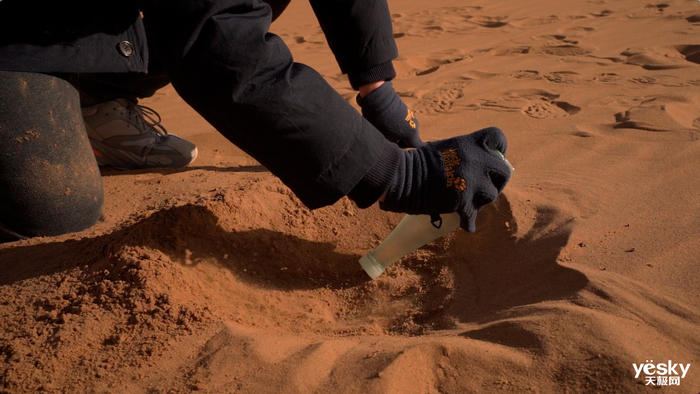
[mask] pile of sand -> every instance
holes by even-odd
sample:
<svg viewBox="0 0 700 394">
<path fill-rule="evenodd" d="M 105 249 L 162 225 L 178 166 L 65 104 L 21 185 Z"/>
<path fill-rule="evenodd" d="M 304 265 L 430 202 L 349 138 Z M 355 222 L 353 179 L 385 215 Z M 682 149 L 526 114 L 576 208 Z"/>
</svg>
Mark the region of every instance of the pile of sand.
<svg viewBox="0 0 700 394">
<path fill-rule="evenodd" d="M 183 170 L 102 171 L 106 194 L 105 215 L 95 228 L 76 234 L 0 245 L 0 392 L 54 392 L 170 393 L 195 391 L 225 393 L 467 393 L 471 392 L 614 393 L 655 392 L 643 373 L 637 377 L 633 364 L 665 362 L 692 364 L 686 376 L 663 392 L 694 393 L 700 390 L 699 230 L 700 222 L 700 6 L 695 0 L 648 4 L 627 0 L 563 3 L 550 0 L 534 3 L 394 0 L 391 4 L 398 47 L 396 90 L 418 114 L 424 140 L 438 140 L 496 124 L 509 138 L 508 157 L 517 170 L 501 198 L 480 213 L 475 234 L 459 230 L 404 258 L 376 281 L 370 281 L 356 260 L 381 242 L 402 217 L 373 207 L 362 211 L 348 200 L 311 212 L 277 179 L 218 134 L 168 87 L 144 103 L 160 112 L 169 131 L 197 143 L 201 158 Z M 286 40 L 297 60 L 313 66 L 354 106 L 354 94 L 336 66 L 307 2 L 294 2 L 272 29 Z"/>
</svg>

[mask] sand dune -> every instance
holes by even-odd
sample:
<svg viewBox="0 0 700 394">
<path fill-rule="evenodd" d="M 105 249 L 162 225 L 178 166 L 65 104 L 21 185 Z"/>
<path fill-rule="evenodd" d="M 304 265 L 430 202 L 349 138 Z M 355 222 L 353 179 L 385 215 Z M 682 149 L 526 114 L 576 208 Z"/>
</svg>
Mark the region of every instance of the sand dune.
<svg viewBox="0 0 700 394">
<path fill-rule="evenodd" d="M 145 102 L 160 112 L 169 131 L 194 141 L 201 156 L 186 170 L 103 171 L 106 199 L 105 215 L 97 226 L 81 233 L 0 245 L 0 361 L 0 391 L 10 393 L 38 392 L 153 393 L 189 392 L 240 393 L 624 393 L 657 392 L 633 366 L 649 362 L 691 364 L 686 375 L 661 391 L 692 394 L 700 391 L 700 230 L 700 2 L 675 0 L 656 4 L 628 0 L 580 2 L 518 1 L 394 0 L 390 2 L 400 56 L 395 62 L 399 76 L 393 83 L 401 96 L 418 114 L 424 140 L 437 140 L 494 125 L 503 129 L 509 140 L 508 158 L 517 169 L 501 198 L 480 213 L 475 234 L 457 231 L 404 258 L 376 281 L 370 281 L 356 260 L 377 245 L 402 218 L 374 207 L 362 211 L 345 198 L 333 206 L 309 212 L 277 178 L 218 134 L 178 97 L 170 86 Z M 338 69 L 307 3 L 295 0 L 272 28 L 290 47 L 296 60 L 314 66 L 352 106 L 355 94 Z"/>
</svg>

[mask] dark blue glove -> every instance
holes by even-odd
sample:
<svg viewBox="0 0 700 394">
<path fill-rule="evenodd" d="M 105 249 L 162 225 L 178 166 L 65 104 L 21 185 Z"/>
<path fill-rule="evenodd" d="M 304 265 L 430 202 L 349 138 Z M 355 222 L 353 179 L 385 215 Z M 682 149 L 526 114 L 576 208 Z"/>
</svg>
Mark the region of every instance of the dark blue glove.
<svg viewBox="0 0 700 394">
<path fill-rule="evenodd" d="M 417 148 L 424 145 L 419 136 L 418 122 L 413 111 L 406 106 L 395 91 L 393 85 L 390 81 L 386 81 L 379 87 L 363 98 L 358 94 L 356 98 L 358 104 L 361 108 L 363 117 L 380 130 L 387 140 L 397 143 L 402 148 L 410 147 Z"/>
<path fill-rule="evenodd" d="M 437 214 L 459 212 L 461 219 L 461 227 L 470 232 L 474 232 L 477 212 L 486 205 L 494 201 L 510 179 L 511 169 L 500 155 L 495 150 L 505 154 L 507 147 L 506 137 L 501 130 L 495 127 L 491 127 L 466 135 L 429 143 L 417 149 L 404 151 L 403 160 L 399 165 L 398 177 L 388 190 L 385 199 L 380 205 L 383 210 L 413 214 Z"/>
</svg>

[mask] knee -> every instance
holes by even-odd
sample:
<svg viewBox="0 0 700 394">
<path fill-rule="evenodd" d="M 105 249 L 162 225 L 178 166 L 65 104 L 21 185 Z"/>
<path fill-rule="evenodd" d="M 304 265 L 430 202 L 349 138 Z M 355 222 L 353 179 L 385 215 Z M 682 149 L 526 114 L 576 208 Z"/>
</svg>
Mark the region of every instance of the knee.
<svg viewBox="0 0 700 394">
<path fill-rule="evenodd" d="M 0 72 L 0 152 L 0 242 L 38 236 L 52 236 L 84 230 L 95 224 L 100 218 L 104 199 L 100 173 L 86 133 L 80 109 L 78 92 L 66 81 L 45 74 L 7 72 Z"/>
</svg>

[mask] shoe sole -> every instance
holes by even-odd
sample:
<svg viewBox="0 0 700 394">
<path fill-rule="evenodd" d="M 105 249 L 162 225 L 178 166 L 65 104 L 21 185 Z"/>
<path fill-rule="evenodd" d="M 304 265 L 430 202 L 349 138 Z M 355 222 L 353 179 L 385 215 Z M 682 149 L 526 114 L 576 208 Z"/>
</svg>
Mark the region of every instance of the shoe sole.
<svg viewBox="0 0 700 394">
<path fill-rule="evenodd" d="M 129 165 L 125 165 L 125 161 L 121 153 L 114 153 L 114 149 L 93 139 L 89 139 L 98 165 L 110 167 L 121 170 L 131 170 L 141 168 L 143 168 L 143 164 L 139 167 Z"/>
<path fill-rule="evenodd" d="M 198 150 L 195 146 L 190 155 L 192 158 L 187 163 L 171 166 L 161 162 L 156 162 L 150 165 L 148 164 L 148 160 L 138 161 L 139 157 L 126 151 L 120 151 L 91 138 L 89 138 L 98 165 L 111 167 L 120 170 L 134 170 L 148 168 L 181 168 L 185 167 L 194 161 L 198 154 Z M 127 158 L 134 164 L 126 164 Z M 165 156 L 172 164 L 172 158 Z"/>
</svg>

